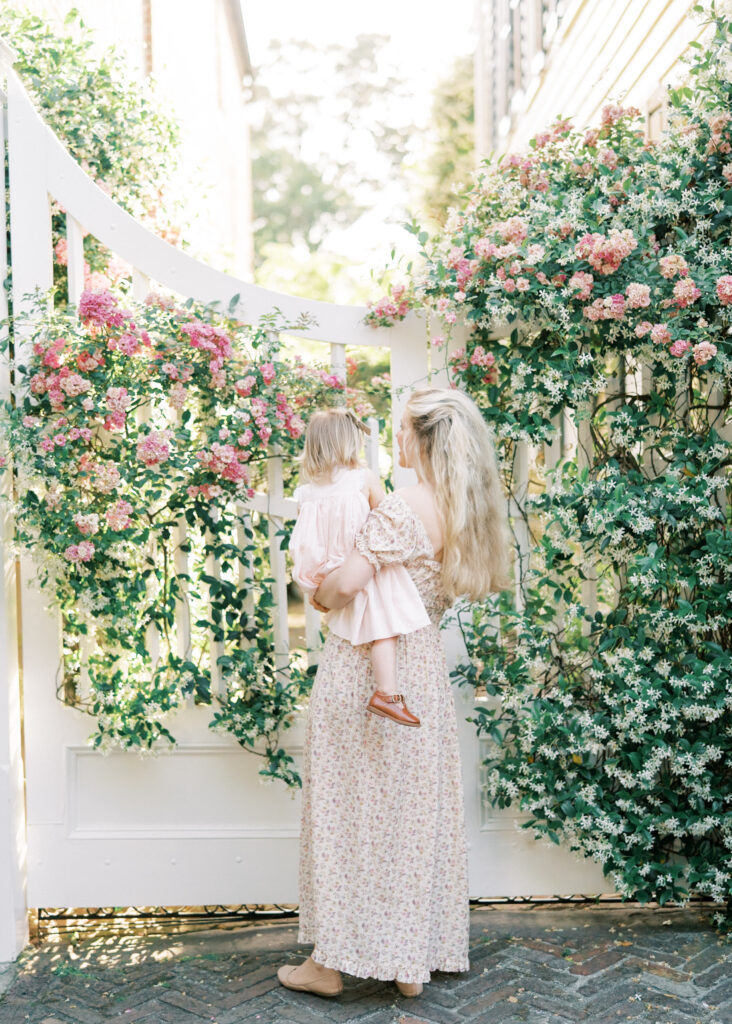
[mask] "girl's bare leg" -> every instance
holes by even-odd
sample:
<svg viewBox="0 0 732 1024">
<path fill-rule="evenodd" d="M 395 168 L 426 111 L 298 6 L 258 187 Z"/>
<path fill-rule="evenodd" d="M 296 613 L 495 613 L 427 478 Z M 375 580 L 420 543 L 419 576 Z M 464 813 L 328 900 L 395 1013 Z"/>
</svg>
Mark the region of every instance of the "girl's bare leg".
<svg viewBox="0 0 732 1024">
<path fill-rule="evenodd" d="M 377 690 L 390 695 L 397 693 L 396 670 L 397 636 L 373 641 L 371 648 L 371 658 L 375 681 Z"/>
<path fill-rule="evenodd" d="M 398 724 L 405 726 L 420 727 L 420 719 L 407 708 L 404 697 L 397 689 L 396 668 L 397 636 L 372 642 L 371 657 L 376 686 L 366 710 L 374 714 L 391 719 Z"/>
</svg>

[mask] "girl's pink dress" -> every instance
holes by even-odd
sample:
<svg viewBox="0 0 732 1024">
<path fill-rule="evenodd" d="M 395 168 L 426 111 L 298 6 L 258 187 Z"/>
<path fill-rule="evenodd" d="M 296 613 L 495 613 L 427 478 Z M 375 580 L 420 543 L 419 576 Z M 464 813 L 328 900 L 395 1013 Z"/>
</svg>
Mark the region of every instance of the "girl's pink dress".
<svg viewBox="0 0 732 1024">
<path fill-rule="evenodd" d="M 323 578 L 331 571 L 341 565 L 354 549 L 356 535 L 365 522 L 370 510 L 368 499 L 363 492 L 364 474 L 362 469 L 341 468 L 336 473 L 331 484 L 303 484 L 293 494 L 299 504 L 299 514 L 288 545 L 293 559 L 293 577 L 306 595 L 314 594 Z M 348 605 L 341 609 L 332 610 L 324 615 L 330 631 L 354 645 L 358 645 L 389 637 L 408 634 L 430 625 L 430 620 L 412 578 L 402 565 L 396 564 L 382 567 Z"/>
</svg>

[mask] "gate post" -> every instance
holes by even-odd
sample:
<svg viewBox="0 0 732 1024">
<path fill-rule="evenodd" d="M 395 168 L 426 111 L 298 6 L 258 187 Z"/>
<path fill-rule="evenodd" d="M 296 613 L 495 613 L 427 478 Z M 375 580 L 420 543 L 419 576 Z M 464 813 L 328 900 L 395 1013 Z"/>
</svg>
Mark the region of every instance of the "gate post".
<svg viewBox="0 0 732 1024">
<path fill-rule="evenodd" d="M 12 481 L 6 472 L 0 492 L 0 679 L 3 683 L 0 687 L 0 961 L 14 960 L 28 940 L 28 920 L 26 896 L 26 837 L 22 746 L 20 656 L 20 625 L 18 613 L 18 568 L 13 551 L 13 519 L 8 503 L 12 495 Z M 0 91 L 3 101 L 0 107 L 0 158 L 3 166 L 7 137 L 7 120 L 4 100 L 7 78 L 14 56 L 10 47 L 0 39 Z M 8 274 L 6 229 L 0 230 L 0 322 L 8 323 L 8 302 L 5 282 Z M 10 401 L 11 383 L 8 363 L 0 364 L 0 402 Z M 0 193 L 4 224 L 7 198 L 3 171 Z"/>
<path fill-rule="evenodd" d="M 403 468 L 398 464 L 396 435 L 404 408 L 412 390 L 427 386 L 429 382 L 428 353 L 424 324 L 411 312 L 403 322 L 395 324 L 390 330 L 391 382 L 392 386 L 393 462 L 393 482 L 395 488 L 416 483 L 416 475 L 413 470 Z"/>
</svg>

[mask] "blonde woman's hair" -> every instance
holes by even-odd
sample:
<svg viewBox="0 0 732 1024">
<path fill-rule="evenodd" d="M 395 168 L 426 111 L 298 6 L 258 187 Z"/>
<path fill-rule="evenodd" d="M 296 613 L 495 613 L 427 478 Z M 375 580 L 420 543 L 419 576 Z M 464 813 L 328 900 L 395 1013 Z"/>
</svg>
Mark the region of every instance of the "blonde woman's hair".
<svg viewBox="0 0 732 1024">
<path fill-rule="evenodd" d="M 310 419 L 306 428 L 304 450 L 300 460 L 303 473 L 310 482 L 329 482 L 335 470 L 341 467 L 355 468 L 360 465 L 360 453 L 365 435 L 369 435 L 369 428 L 356 415 L 352 410 L 341 407 L 334 407 L 316 411 Z"/>
<path fill-rule="evenodd" d="M 408 400 L 403 419 L 407 452 L 419 475 L 433 486 L 444 529 L 442 568 L 442 585 L 451 600 L 464 595 L 471 600 L 479 600 L 510 585 L 509 570 L 510 541 L 506 502 L 498 471 L 492 432 L 475 403 L 460 390 L 431 387 L 415 391 Z"/>
</svg>

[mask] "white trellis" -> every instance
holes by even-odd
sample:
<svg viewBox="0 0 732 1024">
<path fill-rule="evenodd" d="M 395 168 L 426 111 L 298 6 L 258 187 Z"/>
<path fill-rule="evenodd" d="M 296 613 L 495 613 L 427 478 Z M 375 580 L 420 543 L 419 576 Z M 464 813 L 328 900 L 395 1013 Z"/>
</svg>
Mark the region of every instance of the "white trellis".
<svg viewBox="0 0 732 1024">
<path fill-rule="evenodd" d="M 14 956 L 25 942 L 27 907 L 268 903 L 296 902 L 299 804 L 282 786 L 259 787 L 256 762 L 229 737 L 210 733 L 210 708 L 189 704 L 176 712 L 171 728 L 179 743 L 172 753 L 147 760 L 126 752 L 103 755 L 89 748 L 90 719 L 54 697 L 61 646 L 60 620 L 46 608 L 44 594 L 33 584 L 33 563 L 25 553 L 16 564 L 11 552 L 12 522 L 0 522 L 0 553 L 4 576 L 0 592 L 0 671 L 4 683 L 0 708 L 0 961 Z M 429 379 L 428 353 L 423 325 L 414 315 L 390 330 L 374 330 L 361 323 L 365 310 L 282 295 L 245 283 L 195 260 L 148 232 L 94 184 L 40 119 L 12 68 L 10 51 L 0 39 L 0 86 L 4 86 L 0 147 L 8 143 L 14 313 L 24 310 L 24 296 L 52 285 L 51 198 L 67 210 L 69 301 L 78 302 L 83 282 L 83 231 L 91 234 L 134 267 L 134 295 L 140 299 L 153 282 L 188 298 L 227 305 L 239 293 L 238 316 L 252 321 L 278 307 L 290 321 L 309 313 L 315 325 L 298 333 L 329 346 L 333 371 L 345 373 L 345 346 L 385 346 L 391 351 L 392 416 L 398 422 L 410 388 Z M 541 845 L 515 829 L 515 813 L 491 811 L 484 802 L 480 779 L 481 750 L 473 726 L 465 721 L 474 703 L 469 692 L 456 692 L 470 849 L 471 895 L 486 896 L 597 893 L 609 889 L 599 867 L 560 848 Z M 275 582 L 275 643 L 279 664 L 286 665 L 288 653 L 285 559 L 275 535 L 280 523 L 295 516 L 295 504 L 282 491 L 282 463 L 271 459 L 267 490 L 247 503 L 250 511 L 271 518 L 270 564 Z M 528 558 L 529 540 L 521 505 L 528 489 L 530 452 L 519 444 L 513 508 L 523 562 Z M 175 624 L 179 653 L 191 643 L 183 601 Z M 462 652 L 458 634 L 453 628 L 444 634 L 451 666 Z M 305 631 L 312 646 L 318 634 L 319 617 L 309 609 Z M 296 757 L 302 740 L 301 723 L 288 732 L 288 748 Z M 411 473 L 394 465 L 395 485 L 410 483 Z M 10 380 L 2 370 L 0 398 L 10 395 Z M 376 465 L 378 440 L 372 436 L 368 459 Z M 0 277 L 5 278 L 5 238 L 0 245 Z M 5 292 L 0 288 L 0 320 L 7 315 Z M 185 571 L 185 554 L 178 548 L 176 569 Z M 179 540 L 185 537 L 185 523 L 179 523 Z M 156 636 L 146 638 L 153 652 Z M 23 331 L 15 338 L 22 351 Z"/>
</svg>

